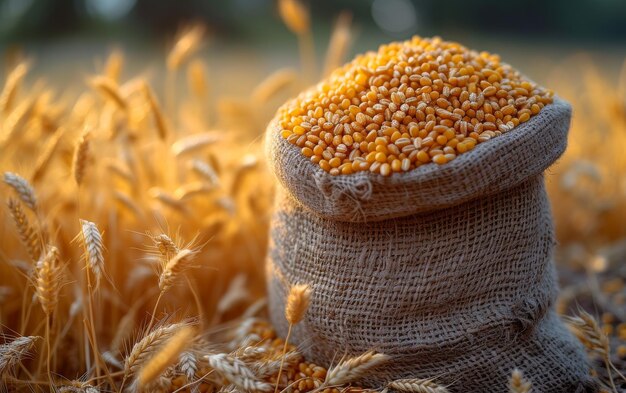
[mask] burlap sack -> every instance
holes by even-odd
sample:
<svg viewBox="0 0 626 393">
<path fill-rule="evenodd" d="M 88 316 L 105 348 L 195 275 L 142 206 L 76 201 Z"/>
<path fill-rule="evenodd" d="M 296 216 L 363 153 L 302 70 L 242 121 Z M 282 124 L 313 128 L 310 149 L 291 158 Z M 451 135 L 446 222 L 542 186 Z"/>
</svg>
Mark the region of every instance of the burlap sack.
<svg viewBox="0 0 626 393">
<path fill-rule="evenodd" d="M 299 153 L 299 149 L 285 141 L 275 123 L 269 124 L 266 145 L 270 166 L 282 185 L 273 218 L 267 274 L 271 318 L 279 333 L 286 334 L 287 324 L 284 315 L 285 298 L 291 284 L 309 283 L 314 289 L 311 305 L 303 321 L 294 328 L 291 342 L 299 344 L 308 358 L 326 367 L 344 356 L 354 356 L 371 349 L 393 356 L 393 361 L 365 378 L 368 386 L 379 387 L 389 380 L 408 377 L 435 378 L 454 392 L 505 392 L 513 368 L 520 368 L 533 383 L 534 392 L 595 392 L 582 348 L 564 327 L 552 308 L 557 291 L 552 255 L 555 242 L 551 214 L 542 174 L 565 150 L 571 110 L 568 104 L 558 99 L 530 121 L 444 165 L 426 165 L 409 172 L 385 177 L 367 172 L 332 177 Z"/>
</svg>

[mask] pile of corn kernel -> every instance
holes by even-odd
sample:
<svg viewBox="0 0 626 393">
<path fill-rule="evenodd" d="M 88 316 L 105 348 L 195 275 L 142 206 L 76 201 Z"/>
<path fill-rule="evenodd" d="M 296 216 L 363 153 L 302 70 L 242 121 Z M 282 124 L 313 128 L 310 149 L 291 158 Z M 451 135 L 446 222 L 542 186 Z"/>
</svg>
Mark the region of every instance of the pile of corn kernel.
<svg viewBox="0 0 626 393">
<path fill-rule="evenodd" d="M 405 172 L 427 163 L 444 164 L 471 150 L 478 144 L 505 133 L 539 113 L 542 108 L 553 101 L 553 93 L 524 78 L 517 70 L 501 62 L 497 55 L 469 50 L 457 43 L 444 41 L 437 37 L 430 39 L 415 37 L 411 40 L 381 46 L 378 51 L 359 55 L 351 62 L 333 72 L 329 78 L 279 109 L 278 118 L 282 137 L 301 149 L 301 153 L 330 174 L 335 175 L 366 171 L 388 176 L 395 172 Z"/>
</svg>

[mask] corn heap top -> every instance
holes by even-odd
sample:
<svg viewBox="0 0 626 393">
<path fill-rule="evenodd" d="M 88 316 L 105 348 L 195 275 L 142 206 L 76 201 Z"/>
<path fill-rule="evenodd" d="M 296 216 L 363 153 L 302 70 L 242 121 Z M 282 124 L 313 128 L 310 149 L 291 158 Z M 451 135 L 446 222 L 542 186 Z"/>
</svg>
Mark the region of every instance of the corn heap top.
<svg viewBox="0 0 626 393">
<path fill-rule="evenodd" d="M 411 40 L 381 46 L 378 51 L 357 56 L 353 61 L 336 70 L 325 80 L 279 109 L 278 119 L 282 137 L 300 148 L 303 155 L 332 175 L 349 174 L 360 171 L 369 171 L 387 176 L 395 172 L 404 172 L 430 162 L 444 164 L 471 150 L 478 144 L 507 132 L 539 113 L 542 108 L 553 101 L 553 93 L 524 78 L 519 72 L 507 64 L 500 62 L 499 56 L 488 53 L 472 51 L 457 43 L 444 41 L 437 37 L 430 39 L 415 37 Z"/>
</svg>

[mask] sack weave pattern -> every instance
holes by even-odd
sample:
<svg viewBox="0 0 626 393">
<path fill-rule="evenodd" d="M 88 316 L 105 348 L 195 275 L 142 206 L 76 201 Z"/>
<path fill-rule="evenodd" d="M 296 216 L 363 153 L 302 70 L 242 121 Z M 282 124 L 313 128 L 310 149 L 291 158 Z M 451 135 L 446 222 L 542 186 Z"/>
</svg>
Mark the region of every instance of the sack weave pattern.
<svg viewBox="0 0 626 393">
<path fill-rule="evenodd" d="M 504 392 L 513 367 L 523 370 L 537 392 L 594 392 L 583 350 L 558 319 L 552 308 L 557 292 L 553 261 L 554 230 L 542 172 L 564 152 L 570 115 L 569 105 L 557 100 L 529 122 L 442 166 L 426 165 L 407 173 L 387 177 L 365 173 L 333 177 L 308 161 L 295 147 L 275 137 L 277 133 L 270 124 L 267 148 L 272 167 L 284 187 L 279 193 L 272 227 L 267 272 L 271 319 L 283 336 L 288 328 L 284 315 L 285 298 L 291 284 L 309 283 L 314 289 L 312 301 L 303 321 L 294 327 L 292 337 L 307 356 L 325 367 L 345 356 L 355 356 L 372 349 L 393 356 L 391 363 L 368 376 L 365 382 L 375 388 L 394 378 L 435 378 L 454 392 Z"/>
</svg>

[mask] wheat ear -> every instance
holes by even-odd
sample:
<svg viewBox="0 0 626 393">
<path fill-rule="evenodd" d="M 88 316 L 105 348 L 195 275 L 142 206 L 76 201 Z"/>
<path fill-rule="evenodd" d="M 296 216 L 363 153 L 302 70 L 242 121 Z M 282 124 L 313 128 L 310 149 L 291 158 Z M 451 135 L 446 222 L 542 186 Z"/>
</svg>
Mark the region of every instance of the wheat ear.
<svg viewBox="0 0 626 393">
<path fill-rule="evenodd" d="M 278 359 L 270 360 L 263 362 L 257 362 L 256 367 L 255 365 L 256 374 L 261 377 L 267 377 L 275 375 L 280 370 L 281 364 L 287 364 L 291 365 L 295 364 L 302 359 L 302 355 L 296 351 L 290 351 L 285 354 L 285 356 Z"/>
<path fill-rule="evenodd" d="M 51 246 L 45 256 L 37 263 L 35 271 L 35 291 L 37 298 L 44 312 L 48 317 L 52 314 L 57 303 L 60 286 L 59 280 L 60 270 L 58 265 L 59 257 L 59 253 L 57 247 Z"/>
<path fill-rule="evenodd" d="M 41 153 L 38 157 L 34 167 L 33 173 L 31 179 L 35 183 L 41 179 L 47 169 L 52 158 L 53 157 L 58 145 L 64 134 L 64 128 L 58 128 L 56 132 L 52 135 L 46 143 Z"/>
<path fill-rule="evenodd" d="M 157 247 L 162 256 L 166 258 L 169 258 L 179 253 L 179 248 L 175 243 L 168 235 L 164 234 L 160 234 L 151 238 Z"/>
<path fill-rule="evenodd" d="M 514 369 L 510 378 L 509 383 L 509 389 L 510 393 L 531 393 L 532 384 L 523 377 L 523 373 L 518 369 Z"/>
<path fill-rule="evenodd" d="M 167 261 L 161 274 L 159 280 L 159 287 L 162 292 L 166 292 L 173 284 L 175 280 L 182 271 L 189 266 L 190 262 L 196 254 L 195 250 L 183 249 Z"/>
<path fill-rule="evenodd" d="M 343 63 L 345 55 L 349 46 L 351 38 L 351 33 L 350 28 L 352 16 L 349 12 L 344 11 L 340 15 L 337 21 L 328 46 L 324 67 L 323 75 L 328 76 L 333 70 L 337 68 Z"/>
<path fill-rule="evenodd" d="M 43 310 L 46 315 L 45 337 L 47 352 L 46 364 L 49 381 L 52 381 L 52 375 L 50 366 L 52 353 L 50 344 L 51 340 L 50 333 L 50 326 L 52 322 L 51 318 L 58 302 L 58 298 L 60 286 L 60 269 L 58 265 L 59 257 L 59 253 L 57 247 L 51 246 L 43 259 L 37 262 L 35 273 L 35 292 L 38 300 L 41 305 Z"/>
<path fill-rule="evenodd" d="M 300 322 L 309 306 L 312 291 L 308 284 L 296 284 L 290 290 L 287 299 L 285 314 L 287 320 L 290 324 L 294 325 Z"/>
<path fill-rule="evenodd" d="M 240 360 L 226 354 L 215 354 L 205 356 L 212 368 L 214 369 L 230 382 L 235 385 L 246 391 L 251 391 L 268 392 L 272 390 L 272 385 L 266 382 L 260 381 L 248 367 Z"/>
<path fill-rule="evenodd" d="M 185 375 L 187 384 L 191 384 L 195 382 L 196 376 L 198 369 L 198 364 L 196 355 L 191 351 L 185 351 L 180 354 L 179 358 L 178 369 Z M 193 385 L 190 392 L 194 393 L 198 391 L 197 385 Z"/>
<path fill-rule="evenodd" d="M 109 78 L 114 81 L 119 81 L 122 71 L 124 63 L 124 57 L 121 51 L 117 50 L 113 50 L 110 54 L 105 64 L 104 69 L 104 74 Z"/>
<path fill-rule="evenodd" d="M 287 68 L 283 69 L 280 69 L 276 71 L 263 80 L 261 83 L 256 86 L 251 94 L 252 100 L 256 105 L 266 103 L 271 99 L 279 92 L 293 83 L 297 80 L 298 76 L 293 69 Z"/>
<path fill-rule="evenodd" d="M 174 45 L 168 56 L 166 61 L 168 70 L 173 71 L 177 71 L 184 62 L 199 48 L 203 38 L 205 29 L 202 25 L 198 24 L 187 28 Z"/>
<path fill-rule="evenodd" d="M 85 131 L 80 137 L 76 144 L 73 157 L 72 164 L 72 173 L 77 185 L 81 185 L 83 181 L 85 173 L 85 170 L 89 156 L 90 133 Z"/>
<path fill-rule="evenodd" d="M 293 326 L 302 320 L 306 311 L 309 307 L 312 290 L 307 284 L 296 284 L 290 288 L 285 307 L 285 316 L 289 324 L 287 335 L 283 347 L 281 363 L 279 368 L 275 386 L 274 393 L 278 393 L 278 388 L 282 372 L 288 345 Z"/>
<path fill-rule="evenodd" d="M 166 121 L 160 106 L 152 90 L 148 84 L 144 82 L 143 87 L 143 91 L 151 111 L 158 134 L 161 140 L 166 140 L 168 135 L 168 130 Z"/>
<path fill-rule="evenodd" d="M 37 199 L 33 188 L 27 180 L 16 174 L 11 172 L 4 172 L 4 182 L 13 188 L 20 198 L 32 211 L 36 211 L 37 207 Z"/>
<path fill-rule="evenodd" d="M 578 316 L 572 317 L 563 317 L 571 328 L 571 330 L 574 334 L 588 350 L 601 356 L 606 366 L 611 386 L 616 390 L 612 374 L 613 369 L 622 379 L 626 380 L 626 378 L 613 364 L 610 358 L 610 342 L 608 337 L 602 330 L 593 316 L 583 310 L 579 310 Z"/>
<path fill-rule="evenodd" d="M 100 393 L 100 391 L 95 387 L 91 385 L 84 383 L 79 382 L 75 382 L 77 386 L 69 385 L 62 386 L 57 388 L 56 392 L 59 393 Z"/>
<path fill-rule="evenodd" d="M 195 97 L 200 100 L 206 100 L 209 90 L 208 80 L 205 65 L 201 60 L 196 59 L 196 60 L 191 61 L 187 68 L 187 84 L 189 89 Z"/>
<path fill-rule="evenodd" d="M 215 187 L 219 186 L 220 182 L 219 177 L 214 168 L 208 163 L 198 159 L 194 159 L 192 162 L 192 169 L 199 175 L 209 182 L 210 185 Z"/>
<path fill-rule="evenodd" d="M 134 345 L 129 355 L 126 357 L 124 367 L 124 379 L 127 379 L 132 376 L 151 359 L 164 343 L 178 331 L 188 325 L 185 323 L 178 323 L 176 324 L 167 325 L 157 327 Z"/>
<path fill-rule="evenodd" d="M 284 23 L 298 38 L 301 61 L 301 65 L 304 69 L 305 79 L 311 79 L 315 73 L 315 51 L 313 39 L 310 27 L 310 11 L 298 0 L 279 0 L 278 4 L 279 8 L 279 13 Z"/>
<path fill-rule="evenodd" d="M 115 81 L 105 76 L 100 75 L 93 78 L 90 81 L 91 86 L 97 91 L 106 99 L 114 103 L 119 109 L 126 110 L 127 108 L 127 104 L 126 100 L 122 96 L 119 87 Z"/>
<path fill-rule="evenodd" d="M 16 366 L 21 360 L 25 358 L 34 345 L 35 341 L 41 337 L 35 336 L 25 336 L 23 337 L 18 337 L 10 342 L 0 345 L 0 376 L 2 376 Z"/>
<path fill-rule="evenodd" d="M 85 259 L 88 267 L 91 271 L 96 279 L 96 289 L 98 286 L 102 275 L 104 271 L 104 255 L 103 253 L 104 249 L 102 236 L 95 223 L 80 219 L 82 238 L 85 254 Z"/>
<path fill-rule="evenodd" d="M 389 360 L 389 356 L 382 354 L 375 353 L 374 351 L 368 351 L 362 355 L 342 361 L 334 367 L 329 370 L 322 386 L 334 386 L 341 385 L 352 382 L 364 376 L 371 370 L 385 363 Z"/>
<path fill-rule="evenodd" d="M 138 387 L 144 387 L 153 381 L 158 377 L 177 359 L 179 355 L 185 348 L 189 346 L 196 331 L 191 326 L 184 326 L 175 333 L 151 358 L 141 369 L 137 377 Z"/>
<path fill-rule="evenodd" d="M 22 62 L 13 69 L 8 76 L 4 87 L 0 96 L 0 111 L 5 115 L 9 113 L 12 107 L 22 82 L 27 73 L 29 68 L 27 63 Z"/>
<path fill-rule="evenodd" d="M 201 149 L 216 143 L 222 140 L 222 135 L 213 131 L 205 132 L 194 134 L 182 138 L 173 143 L 171 148 L 174 155 L 178 157 Z"/>
<path fill-rule="evenodd" d="M 390 382 L 387 386 L 392 389 L 398 391 L 402 392 L 417 393 L 449 393 L 449 390 L 445 387 L 437 384 L 431 379 L 425 379 L 410 378 L 406 379 L 401 379 Z"/>
<path fill-rule="evenodd" d="M 8 202 L 8 208 L 15 224 L 21 241 L 24 245 L 29 255 L 33 261 L 37 261 L 39 259 L 41 252 L 41 246 L 39 237 L 36 232 L 30 224 L 26 215 L 22 209 L 20 202 L 16 199 L 10 198 Z"/>
</svg>

